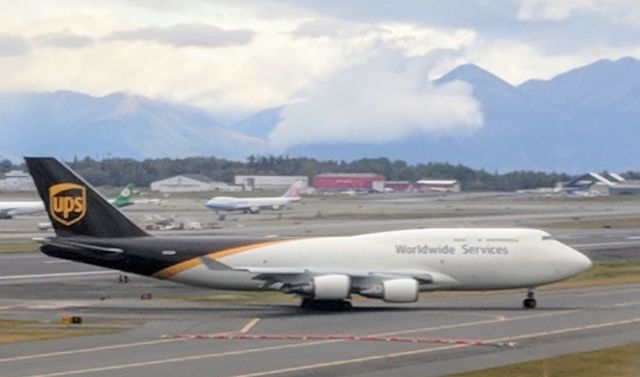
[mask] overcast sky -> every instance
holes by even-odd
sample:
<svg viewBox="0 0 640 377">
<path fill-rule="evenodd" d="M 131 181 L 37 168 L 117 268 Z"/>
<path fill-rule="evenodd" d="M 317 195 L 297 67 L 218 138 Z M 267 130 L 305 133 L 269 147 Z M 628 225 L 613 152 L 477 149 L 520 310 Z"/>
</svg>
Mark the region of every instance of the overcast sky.
<svg viewBox="0 0 640 377">
<path fill-rule="evenodd" d="M 102 2 L 87 0 L 3 0 L 0 4 L 0 91 L 27 90 L 74 90 L 98 96 L 122 90 L 146 96 L 199 106 L 214 112 L 240 116 L 268 107 L 287 105 L 290 120 L 305 116 L 305 100 L 333 109 L 337 104 L 330 100 L 338 90 L 345 101 L 382 89 L 391 93 L 370 98 L 374 104 L 401 97 L 409 112 L 443 93 L 420 80 L 425 77 L 435 78 L 462 63 L 475 63 L 515 85 L 532 78 L 546 79 L 566 70 L 603 58 L 616 59 L 623 56 L 640 57 L 640 3 L 636 0 L 446 0 L 291 1 L 115 0 Z M 481 126 L 481 111 L 469 100 L 469 87 L 455 85 L 444 89 L 447 97 L 464 108 L 443 124 L 463 124 L 463 129 Z M 431 120 L 418 116 L 414 123 L 443 122 L 443 114 L 436 114 Z M 288 140 L 274 140 L 283 146 L 291 144 Z M 359 88 L 348 86 L 350 77 Z"/>
</svg>

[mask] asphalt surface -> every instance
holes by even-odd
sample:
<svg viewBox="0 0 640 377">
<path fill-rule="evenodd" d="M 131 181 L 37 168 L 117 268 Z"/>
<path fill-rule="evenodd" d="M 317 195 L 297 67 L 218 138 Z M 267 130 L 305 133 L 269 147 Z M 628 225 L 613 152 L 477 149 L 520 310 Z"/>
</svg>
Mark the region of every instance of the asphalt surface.
<svg viewBox="0 0 640 377">
<path fill-rule="evenodd" d="M 31 283 L 44 297 L 18 300 L 3 297 L 0 312 L 5 317 L 55 319 L 65 312 L 83 316 L 88 324 L 106 318 L 141 320 L 143 324 L 118 334 L 16 344 L 0 346 L 0 368 L 3 377 L 24 376 L 154 376 L 170 374 L 179 376 L 302 375 L 433 376 L 490 367 L 528 360 L 631 343 L 640 338 L 640 285 L 634 285 L 542 292 L 538 293 L 539 310 L 520 310 L 521 293 L 428 299 L 412 305 L 383 305 L 373 301 L 357 301 L 354 311 L 341 313 L 303 312 L 294 303 L 271 303 L 243 305 L 162 300 L 140 300 L 130 297 L 95 299 L 92 292 L 97 280 L 102 281 L 103 295 L 109 285 L 121 295 L 134 295 L 148 287 L 146 282 L 120 285 L 114 279 L 103 276 L 86 281 L 70 279 L 64 285 L 85 287 L 74 301 L 55 297 L 59 289 L 47 288 L 51 283 Z M 429 338 L 426 343 L 332 339 L 286 340 L 237 339 L 233 340 L 187 339 L 175 336 L 179 334 L 200 335 L 238 332 L 244 329 L 247 334 L 278 336 L 293 335 L 376 335 Z M 469 345 L 467 341 L 484 341 L 488 345 Z M 514 342 L 510 347 L 500 344 Z M 447 342 L 463 340 L 461 344 Z"/>
</svg>

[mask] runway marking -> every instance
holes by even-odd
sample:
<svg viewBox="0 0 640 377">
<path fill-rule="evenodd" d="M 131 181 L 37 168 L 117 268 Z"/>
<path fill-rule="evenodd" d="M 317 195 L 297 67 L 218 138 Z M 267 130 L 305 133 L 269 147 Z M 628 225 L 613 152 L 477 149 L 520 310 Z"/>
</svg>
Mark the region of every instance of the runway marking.
<svg viewBox="0 0 640 377">
<path fill-rule="evenodd" d="M 260 320 L 260 318 L 254 318 L 246 324 L 238 333 L 245 334 L 247 333 L 256 326 Z"/>
<path fill-rule="evenodd" d="M 631 236 L 627 237 L 627 239 L 632 240 L 640 240 L 640 236 Z"/>
<path fill-rule="evenodd" d="M 105 367 L 100 367 L 77 370 L 58 372 L 46 374 L 42 374 L 27 376 L 30 377 L 52 377 L 73 375 L 126 369 L 140 367 L 190 361 L 231 356 L 254 353 L 275 350 L 304 347 L 318 344 L 319 343 L 330 343 L 335 341 L 325 341 L 327 342 L 307 343 L 296 343 L 276 346 L 264 347 L 241 350 L 221 352 L 201 355 L 188 356 L 176 358 L 157 360 L 127 364 L 117 365 L 113 365 Z"/>
<path fill-rule="evenodd" d="M 566 333 L 610 327 L 623 325 L 636 323 L 640 323 L 640 317 L 632 319 L 608 322 L 604 323 L 581 326 L 570 328 L 535 333 L 531 333 L 508 337 L 498 338 L 489 340 L 486 342 L 500 342 L 524 339 L 552 335 L 562 334 Z"/>
<path fill-rule="evenodd" d="M 634 292 L 640 292 L 640 288 L 631 288 L 629 289 L 620 290 L 614 291 L 615 290 L 609 291 L 600 291 L 585 293 L 580 293 L 573 295 L 573 297 L 590 296 L 597 296 L 613 294 L 625 293 Z"/>
<path fill-rule="evenodd" d="M 420 343 L 439 344 L 465 344 L 479 346 L 506 347 L 511 347 L 515 345 L 509 344 L 489 342 L 483 340 L 454 338 L 422 337 L 384 336 L 367 335 L 345 334 L 284 334 L 273 333 L 257 334 L 235 333 L 218 333 L 216 334 L 177 334 L 172 337 L 193 340 L 302 340 L 306 341 L 310 340 L 314 341 L 321 340 L 341 340 L 352 342 L 387 342 L 410 343 L 416 344 Z"/>
<path fill-rule="evenodd" d="M 638 245 L 638 241 L 614 241 L 614 242 L 592 243 L 578 244 L 574 244 L 568 245 L 568 246 L 576 248 L 585 247 L 608 246 L 621 246 Z"/>
<path fill-rule="evenodd" d="M 633 301 L 635 302 L 622 303 L 600 307 L 605 309 L 607 308 L 611 308 L 626 307 L 640 305 L 640 301 Z"/>
<path fill-rule="evenodd" d="M 60 277 L 82 276 L 112 274 L 119 273 L 121 272 L 117 271 L 113 271 L 91 271 L 79 272 L 57 273 L 40 274 L 20 275 L 0 276 L 0 280 L 9 280 L 24 279 L 37 278 Z"/>
<path fill-rule="evenodd" d="M 432 353 L 438 351 L 447 350 L 457 348 L 466 348 L 472 346 L 466 344 L 424 349 L 394 353 L 383 354 L 358 358 L 340 360 L 322 363 L 311 364 L 294 367 L 237 375 L 232 377 L 258 377 L 291 372 L 295 372 L 334 366 L 359 363 L 376 360 L 388 359 L 412 355 Z M 635 319 L 611 322 L 605 323 L 544 332 L 524 334 L 520 335 L 489 340 L 488 342 L 503 342 L 558 334 L 616 326 L 640 322 L 640 317 Z"/>
<path fill-rule="evenodd" d="M 8 255 L 0 256 L 0 260 L 1 260 L 10 259 L 8 260 L 17 259 L 27 259 L 40 258 L 44 259 L 48 257 L 43 254 L 37 253 L 39 254 L 19 255 Z"/>
<path fill-rule="evenodd" d="M 454 345 L 450 346 L 446 346 L 419 350 L 385 354 L 358 358 L 335 361 L 329 362 L 305 365 L 268 371 L 237 375 L 232 377 L 255 377 L 271 375 L 292 372 L 302 371 L 312 369 L 317 369 L 325 367 L 335 366 L 372 361 L 411 355 L 420 353 L 425 354 L 445 350 L 468 347 L 468 345 Z"/>
<path fill-rule="evenodd" d="M 42 263 L 47 264 L 55 264 L 70 263 L 70 261 L 66 260 L 54 260 L 50 261 L 45 261 Z"/>
<path fill-rule="evenodd" d="M 130 343 L 99 347 L 76 350 L 59 351 L 55 352 L 23 356 L 12 357 L 0 359 L 0 362 L 7 362 L 29 360 L 39 358 L 62 356 L 73 354 L 94 352 L 117 349 L 158 344 L 179 341 L 184 339 L 164 339 L 158 340 L 151 341 Z"/>
<path fill-rule="evenodd" d="M 502 319 L 478 321 L 437 326 L 395 331 L 373 334 L 375 336 L 384 336 L 423 332 L 449 329 L 496 323 L 504 321 L 510 321 L 524 319 L 538 318 L 571 313 L 579 310 L 564 310 L 566 311 L 527 315 Z M 41 358 L 93 352 L 116 349 L 152 345 L 177 341 L 183 341 L 187 339 L 175 338 L 161 340 L 124 344 L 109 346 L 63 351 L 15 357 L 10 358 L 0 359 L 0 362 L 7 362 L 27 360 Z M 309 343 L 296 343 L 292 345 L 301 347 L 305 346 L 320 345 L 333 343 L 344 342 L 343 340 L 329 340 Z M 168 359 L 160 362 L 177 362 L 182 360 Z M 136 367 L 137 365 L 131 366 Z"/>
<path fill-rule="evenodd" d="M 165 339 L 152 341 L 131 343 L 116 345 L 91 348 L 63 351 L 15 357 L 0 359 L 0 362 L 7 362 L 27 360 L 39 358 L 51 357 L 93 352 L 116 349 L 142 346 L 153 345 L 161 343 L 166 343 L 180 340 L 183 341 L 187 339 L 175 338 Z M 496 323 L 498 320 L 487 320 L 483 321 L 479 321 L 431 327 L 429 328 L 421 328 L 413 330 L 396 331 L 374 334 L 380 336 L 399 334 L 404 334 L 414 332 L 419 332 L 440 330 L 461 327 L 462 327 L 492 323 Z M 340 341 L 327 341 L 307 343 L 309 345 L 318 345 L 328 343 L 338 342 Z"/>
</svg>

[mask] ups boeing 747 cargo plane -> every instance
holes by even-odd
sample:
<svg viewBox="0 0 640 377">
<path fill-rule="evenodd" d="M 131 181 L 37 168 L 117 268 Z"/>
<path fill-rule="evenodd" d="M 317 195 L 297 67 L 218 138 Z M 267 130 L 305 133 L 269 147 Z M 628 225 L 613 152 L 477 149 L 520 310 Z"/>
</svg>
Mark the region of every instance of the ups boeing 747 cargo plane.
<svg viewBox="0 0 640 377">
<path fill-rule="evenodd" d="M 522 305 L 526 308 L 535 308 L 534 288 L 571 277 L 591 267 L 591 261 L 584 255 L 554 239 L 546 232 L 529 229 L 416 229 L 365 234 L 352 236 L 292 239 L 270 239 L 232 236 L 190 237 L 160 237 L 147 234 L 122 214 L 85 181 L 61 162 L 53 158 L 25 158 L 57 235 L 42 242 L 41 251 L 51 256 L 186 284 L 229 290 L 276 290 L 301 296 L 303 308 L 345 309 L 350 307 L 349 299 L 355 294 L 394 303 L 416 302 L 421 291 L 452 290 L 489 290 L 515 288 L 524 288 L 529 291 Z"/>
</svg>

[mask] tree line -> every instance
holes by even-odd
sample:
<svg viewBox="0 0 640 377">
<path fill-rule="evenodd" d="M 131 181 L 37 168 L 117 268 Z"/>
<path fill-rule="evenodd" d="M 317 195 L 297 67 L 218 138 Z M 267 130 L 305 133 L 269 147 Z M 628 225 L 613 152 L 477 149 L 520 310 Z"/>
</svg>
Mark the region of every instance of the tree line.
<svg viewBox="0 0 640 377">
<path fill-rule="evenodd" d="M 351 161 L 318 160 L 304 157 L 274 156 L 249 156 L 244 162 L 222 159 L 214 157 L 192 157 L 175 159 L 165 158 L 138 160 L 126 158 L 108 158 L 99 160 L 88 157 L 76 159 L 67 163 L 89 182 L 97 186 L 123 186 L 131 182 L 140 187 L 147 187 L 151 182 L 180 174 L 203 174 L 214 180 L 232 183 L 235 175 L 302 175 L 312 179 L 315 175 L 323 173 L 378 173 L 383 175 L 389 180 L 403 180 L 414 181 L 425 178 L 458 179 L 465 190 L 482 191 L 508 191 L 541 187 L 551 187 L 559 181 L 567 181 L 572 177 L 563 173 L 531 171 L 515 171 L 506 173 L 488 172 L 483 169 L 474 169 L 458 164 L 433 162 L 416 164 L 410 164 L 401 160 L 390 160 L 386 158 L 367 158 Z M 2 160 L 0 164 L 0 172 L 6 172 L 12 169 L 25 170 L 24 164 L 14 164 L 8 160 Z"/>
</svg>

